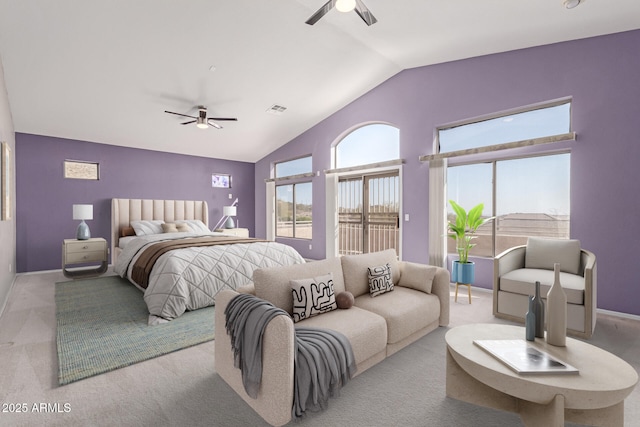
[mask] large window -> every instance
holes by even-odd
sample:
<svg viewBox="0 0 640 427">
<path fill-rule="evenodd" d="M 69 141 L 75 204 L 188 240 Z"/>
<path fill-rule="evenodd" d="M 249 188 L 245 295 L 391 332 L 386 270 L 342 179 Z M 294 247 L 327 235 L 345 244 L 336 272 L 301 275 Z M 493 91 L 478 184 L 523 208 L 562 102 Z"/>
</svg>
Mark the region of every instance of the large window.
<svg viewBox="0 0 640 427">
<path fill-rule="evenodd" d="M 445 153 L 468 149 L 492 146 L 520 141 L 530 140 L 570 133 L 571 123 L 571 103 L 568 99 L 559 103 L 552 103 L 548 105 L 498 117 L 464 123 L 438 129 L 438 153 Z"/>
<path fill-rule="evenodd" d="M 484 203 L 484 216 L 496 218 L 478 229 L 475 241 L 476 245 L 469 253 L 474 256 L 492 257 L 511 247 L 526 243 L 528 236 L 538 236 L 569 239 L 570 153 L 554 153 L 532 156 L 480 161 L 472 163 L 453 165 L 447 168 L 447 200 L 454 200 L 468 210 L 479 203 Z M 482 119 L 470 120 L 437 130 L 437 151 L 443 157 L 452 157 L 499 151 L 508 148 L 519 150 L 525 146 L 570 140 L 576 137 L 571 130 L 571 100 L 565 99 Z M 449 222 L 455 220 L 455 214 L 448 202 L 447 213 Z M 448 253 L 455 253 L 455 241 L 448 239 Z"/>
<path fill-rule="evenodd" d="M 537 236 L 559 238 L 569 238 L 570 198 L 570 153 L 556 154 L 495 161 L 486 163 L 462 165 L 447 168 L 447 200 L 455 200 L 468 210 L 479 203 L 485 203 L 484 216 L 495 216 L 495 220 L 484 225 L 477 232 L 476 246 L 469 252 L 473 256 L 494 256 L 511 247 L 524 244 L 529 236 Z M 455 241 L 448 239 L 448 253 L 455 253 Z M 449 204 L 448 209 L 448 220 L 455 220 L 455 215 Z M 495 198 L 495 212 L 493 209 Z M 495 181 L 491 178 L 495 175 Z"/>
<path fill-rule="evenodd" d="M 338 254 L 345 255 L 372 252 L 393 248 L 399 254 L 400 242 L 400 169 L 394 165 L 390 168 L 388 162 L 399 161 L 399 128 L 384 124 L 369 124 L 356 129 L 343 138 L 335 147 L 335 165 L 337 169 L 348 168 L 338 179 L 337 192 L 338 233 L 336 237 Z M 381 168 L 384 163 L 387 167 Z"/>
<path fill-rule="evenodd" d="M 311 155 L 275 164 L 275 176 L 277 183 L 275 188 L 276 206 L 276 237 L 285 237 L 307 239 L 312 240 L 312 185 L 311 181 L 301 182 L 296 182 L 313 176 Z"/>
<path fill-rule="evenodd" d="M 307 239 L 312 239 L 312 186 L 311 182 L 300 183 L 276 186 L 277 214 L 277 221 L 276 236 L 281 237 L 287 237 Z"/>
</svg>

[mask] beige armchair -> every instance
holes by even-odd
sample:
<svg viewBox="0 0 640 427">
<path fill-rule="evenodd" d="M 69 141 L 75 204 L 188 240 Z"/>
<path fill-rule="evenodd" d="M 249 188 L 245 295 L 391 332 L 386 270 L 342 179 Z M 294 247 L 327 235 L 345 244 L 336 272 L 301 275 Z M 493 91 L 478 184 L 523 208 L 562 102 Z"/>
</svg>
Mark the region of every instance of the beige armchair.
<svg viewBox="0 0 640 427">
<path fill-rule="evenodd" d="M 547 293 L 554 281 L 553 263 L 560 262 L 560 282 L 567 296 L 567 334 L 583 338 L 591 338 L 596 322 L 597 286 L 596 256 L 591 252 L 581 248 L 579 240 L 565 240 L 534 238 L 529 238 L 527 244 L 506 250 L 494 259 L 493 310 L 494 316 L 505 319 L 524 323 L 524 318 L 528 308 L 528 295 L 534 295 L 536 281 L 540 281 L 542 298 L 546 299 Z"/>
</svg>

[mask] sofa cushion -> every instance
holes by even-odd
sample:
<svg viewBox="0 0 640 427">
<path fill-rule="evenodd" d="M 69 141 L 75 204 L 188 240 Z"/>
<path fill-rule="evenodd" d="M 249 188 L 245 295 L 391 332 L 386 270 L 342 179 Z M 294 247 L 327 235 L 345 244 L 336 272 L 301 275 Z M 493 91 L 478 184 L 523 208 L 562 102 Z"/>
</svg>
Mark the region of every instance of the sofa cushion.
<svg viewBox="0 0 640 427">
<path fill-rule="evenodd" d="M 546 298 L 547 294 L 555 279 L 554 272 L 550 270 L 526 268 L 511 271 L 501 276 L 499 284 L 500 290 L 517 294 L 526 295 L 534 295 L 535 291 L 535 282 L 539 281 L 541 284 L 540 292 L 543 298 Z M 584 292 L 585 288 L 584 277 L 562 272 L 561 271 L 559 281 L 567 297 L 567 302 L 571 304 L 584 305 Z"/>
<path fill-rule="evenodd" d="M 385 251 L 362 254 L 342 256 L 341 258 L 345 289 L 353 294 L 356 298 L 364 294 L 369 294 L 368 268 L 372 266 L 377 266 L 389 263 L 392 275 L 392 281 L 394 284 L 398 282 L 400 275 L 396 253 L 394 249 L 385 250 Z"/>
<path fill-rule="evenodd" d="M 398 342 L 434 322 L 438 321 L 440 314 L 440 301 L 437 296 L 407 288 L 397 287 L 393 291 L 372 299 L 367 295 L 363 295 L 355 299 L 355 306 L 382 316 L 386 320 L 388 333 L 387 343 L 392 344 Z"/>
<path fill-rule="evenodd" d="M 320 276 L 331 273 L 333 278 L 333 283 L 334 293 L 344 292 L 345 288 L 340 258 L 337 257 L 318 261 L 313 261 L 302 264 L 297 264 L 289 266 L 282 266 L 258 269 L 253 272 L 253 281 L 255 289 L 255 295 L 270 302 L 274 305 L 292 314 L 293 302 L 290 280 L 297 280 Z"/>
<path fill-rule="evenodd" d="M 569 240 L 547 239 L 530 237 L 527 242 L 525 256 L 525 268 L 554 270 L 554 263 L 559 263 L 561 271 L 573 274 L 579 274 L 581 246 L 579 240 Z"/>
<path fill-rule="evenodd" d="M 364 310 L 354 306 L 348 310 L 335 310 L 322 315 L 309 318 L 295 324 L 295 326 L 326 328 L 340 332 L 345 335 L 351 344 L 353 351 L 355 360 L 357 364 L 369 359 L 377 354 L 381 352 L 386 352 L 387 336 L 387 326 L 385 320 L 380 316 L 372 312 Z M 367 299 L 372 299 L 368 295 Z"/>
<path fill-rule="evenodd" d="M 391 279 L 391 271 L 389 263 L 384 265 L 375 267 L 368 267 L 368 283 L 370 296 L 373 297 L 389 292 L 393 291 L 394 285 Z"/>
<path fill-rule="evenodd" d="M 325 274 L 327 275 L 306 279 L 290 280 L 293 302 L 293 318 L 294 322 L 298 322 L 307 318 L 331 311 L 338 308 L 333 287 L 332 273 Z"/>
<path fill-rule="evenodd" d="M 432 290 L 433 280 L 438 270 L 438 267 L 428 265 L 409 262 L 404 262 L 399 263 L 401 270 L 401 275 L 398 284 L 400 286 L 406 287 L 427 293 L 431 293 Z"/>
</svg>

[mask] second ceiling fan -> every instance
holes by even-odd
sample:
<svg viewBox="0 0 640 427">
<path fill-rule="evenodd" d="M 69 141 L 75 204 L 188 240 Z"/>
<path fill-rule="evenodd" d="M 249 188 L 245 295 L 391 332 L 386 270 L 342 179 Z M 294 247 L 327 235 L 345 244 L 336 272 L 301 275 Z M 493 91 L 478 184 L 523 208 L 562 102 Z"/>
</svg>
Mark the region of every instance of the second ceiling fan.
<svg viewBox="0 0 640 427">
<path fill-rule="evenodd" d="M 335 7 L 342 12 L 348 12 L 355 10 L 356 12 L 368 26 L 375 24 L 377 20 L 361 0 L 329 0 L 305 22 L 306 24 L 313 25 L 332 9 Z"/>
<path fill-rule="evenodd" d="M 222 129 L 222 126 L 214 122 L 219 121 L 237 121 L 237 118 L 215 117 L 211 117 L 207 118 L 207 109 L 203 106 L 198 107 L 199 112 L 198 116 L 192 116 L 180 113 L 173 112 L 165 110 L 165 113 L 167 113 L 190 118 L 195 119 L 181 123 L 183 125 L 195 123 L 198 128 L 205 129 L 210 126 L 218 129 Z"/>
</svg>

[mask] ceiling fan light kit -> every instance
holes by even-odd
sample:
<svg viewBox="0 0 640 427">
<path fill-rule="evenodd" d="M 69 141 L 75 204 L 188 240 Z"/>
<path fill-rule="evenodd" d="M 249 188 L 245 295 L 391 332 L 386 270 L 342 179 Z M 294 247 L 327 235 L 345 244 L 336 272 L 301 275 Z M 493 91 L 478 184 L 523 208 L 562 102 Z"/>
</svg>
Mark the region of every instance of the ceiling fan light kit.
<svg viewBox="0 0 640 427">
<path fill-rule="evenodd" d="M 376 23 L 377 19 L 373 15 L 364 3 L 360 0 L 329 0 L 306 21 L 306 24 L 313 25 L 332 9 L 335 7 L 338 11 L 345 12 L 349 12 L 354 10 L 367 25 L 370 26 Z"/>
<path fill-rule="evenodd" d="M 337 0 L 335 4 L 336 9 L 339 11 L 344 13 L 353 11 L 355 9 L 356 5 L 356 1 L 354 0 Z"/>
<path fill-rule="evenodd" d="M 198 117 L 196 126 L 201 129 L 206 129 L 209 127 L 205 120 L 200 117 Z"/>
<path fill-rule="evenodd" d="M 198 106 L 199 111 L 198 116 L 192 116 L 180 113 L 173 112 L 165 110 L 165 113 L 177 115 L 183 117 L 187 117 L 195 120 L 186 121 L 180 124 L 185 125 L 193 123 L 196 123 L 196 126 L 201 129 L 206 129 L 210 127 L 213 127 L 217 129 L 221 129 L 224 128 L 215 121 L 237 121 L 237 118 L 219 117 L 211 117 L 207 118 L 207 109 L 203 106 Z"/>
</svg>

